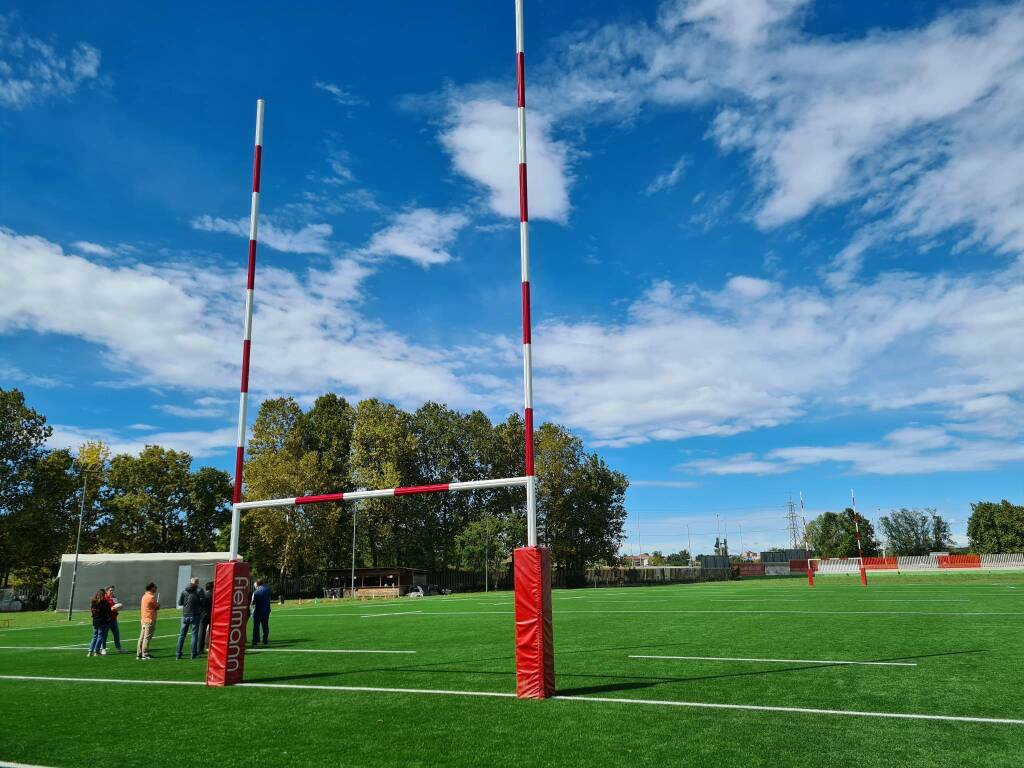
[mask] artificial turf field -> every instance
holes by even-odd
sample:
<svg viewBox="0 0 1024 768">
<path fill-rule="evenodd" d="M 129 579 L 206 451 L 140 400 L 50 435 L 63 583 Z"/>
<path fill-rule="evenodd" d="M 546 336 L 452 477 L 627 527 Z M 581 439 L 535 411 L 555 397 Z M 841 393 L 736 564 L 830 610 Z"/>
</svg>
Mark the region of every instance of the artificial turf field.
<svg viewBox="0 0 1024 768">
<path fill-rule="evenodd" d="M 270 650 L 246 655 L 247 687 L 204 688 L 204 661 L 173 659 L 178 617 L 172 610 L 161 613 L 149 663 L 134 659 L 137 613 L 123 612 L 120 623 L 130 654 L 85 658 L 91 628 L 52 614 L 6 614 L 11 627 L 0 629 L 0 761 L 56 766 L 176 766 L 191 764 L 282 766 L 710 765 L 721 766 L 1024 766 L 1024 574 L 988 572 L 970 574 L 874 575 L 867 590 L 852 576 L 819 577 L 813 590 L 801 579 L 761 580 L 643 588 L 556 591 L 553 596 L 557 683 L 561 700 L 515 700 L 512 595 L 504 592 L 367 603 L 324 602 L 273 608 Z M 890 717 L 897 714 L 983 719 L 987 721 Z M 713 708 L 710 703 L 779 709 Z M 345 653 L 328 651 L 414 651 L 410 653 Z M 637 656 L 717 657 L 658 659 Z"/>
</svg>

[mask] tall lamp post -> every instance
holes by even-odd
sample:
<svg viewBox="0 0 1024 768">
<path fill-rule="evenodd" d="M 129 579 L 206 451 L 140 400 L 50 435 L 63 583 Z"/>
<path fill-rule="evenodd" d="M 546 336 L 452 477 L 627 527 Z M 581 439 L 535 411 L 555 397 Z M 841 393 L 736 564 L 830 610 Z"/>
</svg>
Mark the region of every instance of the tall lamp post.
<svg viewBox="0 0 1024 768">
<path fill-rule="evenodd" d="M 76 539 L 75 558 L 70 593 L 68 616 L 70 622 L 73 618 L 73 606 L 76 587 L 77 575 L 79 560 L 81 534 L 83 525 L 88 473 L 97 470 L 87 469 L 82 469 L 83 481 L 83 487 L 78 525 L 78 530 Z"/>
</svg>

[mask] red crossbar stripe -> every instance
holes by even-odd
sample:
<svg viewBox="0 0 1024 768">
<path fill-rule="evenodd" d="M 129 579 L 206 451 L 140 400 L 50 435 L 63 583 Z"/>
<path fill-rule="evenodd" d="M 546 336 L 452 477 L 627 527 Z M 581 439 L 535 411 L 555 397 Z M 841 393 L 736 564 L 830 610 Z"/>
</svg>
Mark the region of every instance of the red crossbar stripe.
<svg viewBox="0 0 1024 768">
<path fill-rule="evenodd" d="M 395 488 L 394 493 L 396 496 L 426 493 L 441 492 L 445 492 L 449 490 L 449 484 L 439 484 L 419 486 L 412 486 Z"/>
<path fill-rule="evenodd" d="M 522 222 L 528 221 L 528 205 L 527 182 L 527 172 L 526 163 L 519 163 L 519 170 L 520 207 L 520 217 Z"/>
<path fill-rule="evenodd" d="M 533 408 L 525 408 L 524 416 L 525 426 L 525 453 L 526 475 L 531 477 L 535 475 L 534 468 L 533 414 Z"/>
<path fill-rule="evenodd" d="M 327 502 L 342 501 L 345 493 L 333 493 L 331 494 L 327 494 L 299 497 L 295 498 L 295 504 L 300 505 Z"/>
<path fill-rule="evenodd" d="M 526 105 L 525 70 L 525 54 L 519 51 L 516 56 L 517 82 L 517 106 L 523 109 Z"/>
<path fill-rule="evenodd" d="M 260 190 L 261 158 L 262 149 L 261 145 L 255 145 L 254 162 L 253 191 L 258 193 Z"/>
<path fill-rule="evenodd" d="M 522 303 L 523 337 L 523 344 L 531 344 L 531 326 L 530 303 L 530 285 L 528 281 L 522 282 Z"/>
<path fill-rule="evenodd" d="M 241 490 L 243 477 L 244 455 L 244 446 L 236 446 L 235 479 L 233 495 L 233 503 L 239 503 L 241 500 Z"/>
</svg>

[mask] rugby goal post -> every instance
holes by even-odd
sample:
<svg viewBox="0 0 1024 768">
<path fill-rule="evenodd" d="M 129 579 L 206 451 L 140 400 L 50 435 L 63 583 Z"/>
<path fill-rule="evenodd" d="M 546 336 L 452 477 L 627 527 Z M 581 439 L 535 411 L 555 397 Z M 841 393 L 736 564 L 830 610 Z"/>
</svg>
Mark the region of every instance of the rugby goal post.
<svg viewBox="0 0 1024 768">
<path fill-rule="evenodd" d="M 211 621 L 211 640 L 206 679 L 207 685 L 218 686 L 231 685 L 243 681 L 250 570 L 239 558 L 240 513 L 245 509 L 296 506 L 327 502 L 347 502 L 361 499 L 521 486 L 526 490 L 527 544 L 514 551 L 516 675 L 519 698 L 545 698 L 555 694 L 551 600 L 550 551 L 537 546 L 536 487 L 534 455 L 528 213 L 525 105 L 525 72 L 523 0 L 515 0 L 516 88 L 518 135 L 518 174 L 520 198 L 520 247 L 524 404 L 525 475 L 518 477 L 343 492 L 275 499 L 243 501 L 242 496 L 254 296 L 264 112 L 264 100 L 257 100 L 257 106 L 241 380 L 230 541 L 230 561 L 217 565 Z"/>
</svg>

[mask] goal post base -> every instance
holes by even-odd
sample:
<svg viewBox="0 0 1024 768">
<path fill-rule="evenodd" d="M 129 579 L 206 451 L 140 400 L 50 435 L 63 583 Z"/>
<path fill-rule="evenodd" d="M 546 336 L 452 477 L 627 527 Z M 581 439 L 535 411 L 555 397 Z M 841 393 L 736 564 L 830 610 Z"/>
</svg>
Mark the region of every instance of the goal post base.
<svg viewBox="0 0 1024 768">
<path fill-rule="evenodd" d="M 210 626 L 210 647 L 207 662 L 206 685 L 219 687 L 237 684 L 243 681 L 250 585 L 250 567 L 248 563 L 239 560 L 217 563 L 215 570 L 212 608 Z"/>
<path fill-rule="evenodd" d="M 551 571 L 550 552 L 547 548 L 531 547 L 519 547 L 514 552 L 515 615 L 517 696 L 521 698 L 541 699 L 555 695 L 555 684 L 551 600 Z"/>
</svg>

